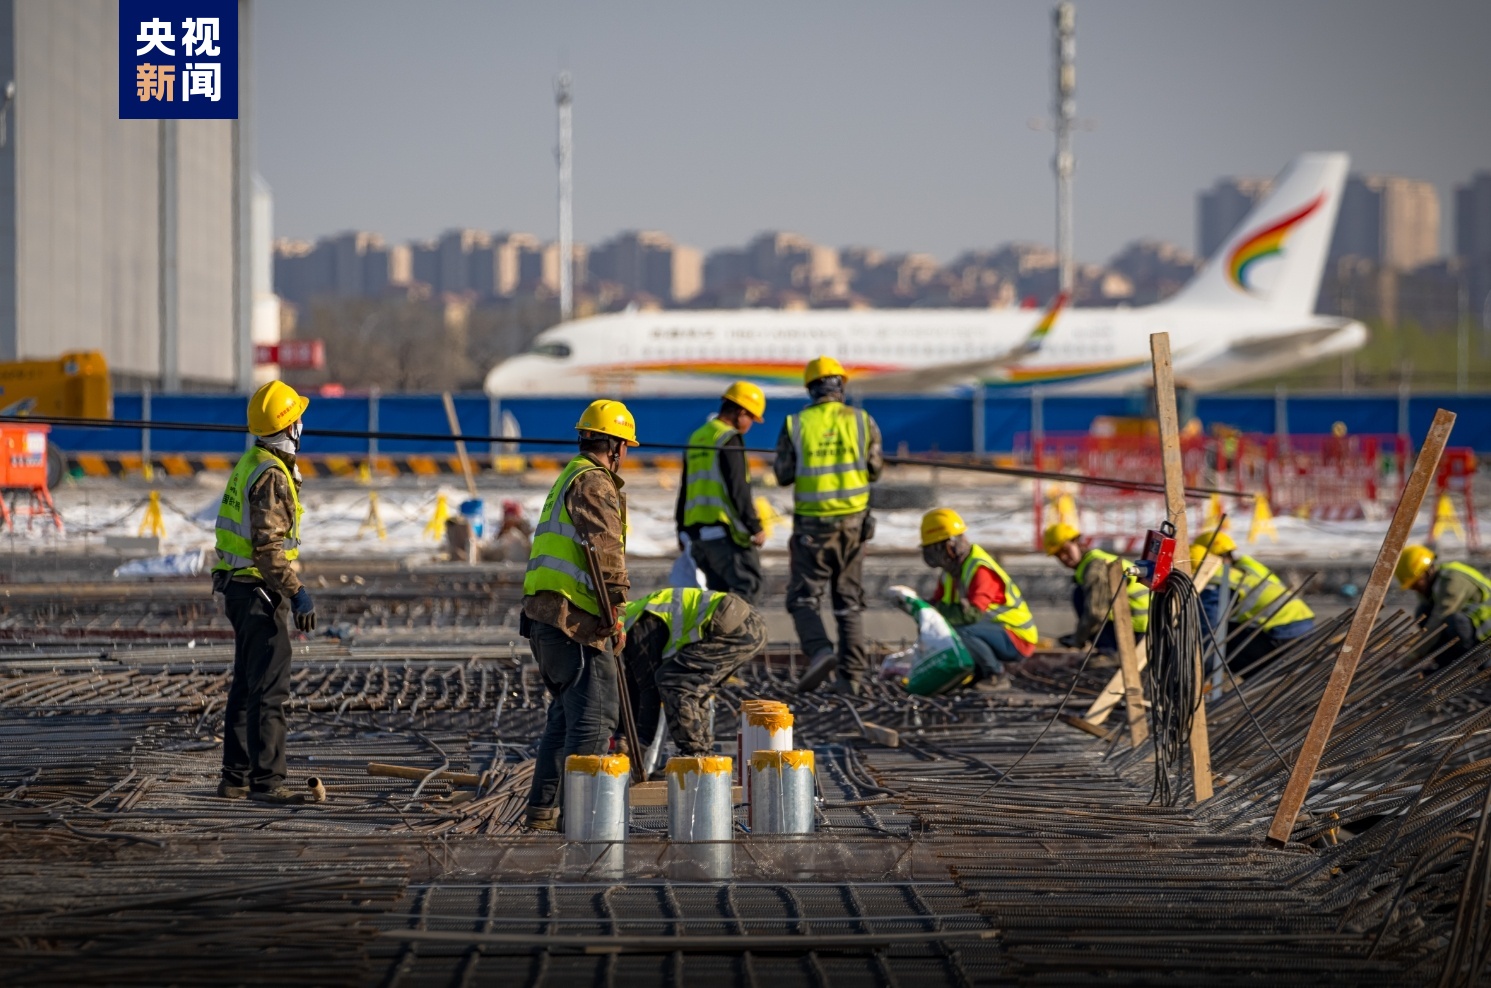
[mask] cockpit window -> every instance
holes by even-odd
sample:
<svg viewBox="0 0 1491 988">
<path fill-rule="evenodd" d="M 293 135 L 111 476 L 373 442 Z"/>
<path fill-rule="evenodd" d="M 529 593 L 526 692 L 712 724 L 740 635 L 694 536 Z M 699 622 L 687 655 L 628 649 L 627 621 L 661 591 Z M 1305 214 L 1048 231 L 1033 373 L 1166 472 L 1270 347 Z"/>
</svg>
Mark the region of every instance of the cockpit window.
<svg viewBox="0 0 1491 988">
<path fill-rule="evenodd" d="M 571 348 L 568 344 L 561 342 L 550 342 L 533 345 L 528 353 L 555 358 L 565 358 L 570 356 L 572 352 Z"/>
</svg>

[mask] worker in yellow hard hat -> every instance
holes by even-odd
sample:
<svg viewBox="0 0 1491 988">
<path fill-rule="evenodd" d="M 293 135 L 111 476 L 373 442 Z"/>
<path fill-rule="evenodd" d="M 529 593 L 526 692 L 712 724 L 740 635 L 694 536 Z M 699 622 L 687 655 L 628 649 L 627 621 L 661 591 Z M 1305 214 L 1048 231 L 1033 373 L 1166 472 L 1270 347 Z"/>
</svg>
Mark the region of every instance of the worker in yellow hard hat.
<svg viewBox="0 0 1491 988">
<path fill-rule="evenodd" d="M 1073 632 L 1058 639 L 1063 646 L 1082 648 L 1094 642 L 1099 650 L 1112 654 L 1117 651 L 1117 640 L 1111 624 L 1110 591 L 1107 571 L 1110 563 L 1116 560 L 1122 561 L 1128 570 L 1133 565 L 1114 554 L 1088 545 L 1078 529 L 1071 524 L 1059 522 L 1047 527 L 1043 534 L 1043 547 L 1047 555 L 1073 571 L 1075 586 L 1072 593 L 1072 605 L 1077 617 L 1077 624 Z M 1129 575 L 1126 593 L 1136 640 L 1142 640 L 1148 629 L 1150 592 L 1134 575 Z"/>
<path fill-rule="evenodd" d="M 301 540 L 300 472 L 296 464 L 301 440 L 303 415 L 310 401 L 278 379 L 257 389 L 247 403 L 247 424 L 255 440 L 233 468 L 221 500 L 215 530 L 217 561 L 212 570 L 213 591 L 223 594 L 225 611 L 234 631 L 235 646 L 232 681 L 226 703 L 222 771 L 217 793 L 219 797 L 287 804 L 304 802 L 304 791 L 287 786 L 285 703 L 289 696 L 292 651 L 291 625 L 303 633 L 315 630 L 315 603 L 297 575 Z"/>
<path fill-rule="evenodd" d="M 1441 667 L 1462 656 L 1491 637 L 1491 580 L 1477 570 L 1462 562 L 1438 563 L 1435 553 L 1425 545 L 1407 545 L 1401 552 L 1395 568 L 1395 578 L 1401 588 L 1416 593 L 1421 600 L 1416 614 L 1430 638 L 1418 651 L 1419 656 L 1429 655 L 1448 643 L 1449 648 L 1437 656 L 1436 664 Z"/>
<path fill-rule="evenodd" d="M 938 586 L 929 600 L 956 630 L 976 662 L 976 681 L 988 688 L 1003 688 L 1009 684 L 1004 676 L 1005 664 L 1018 661 L 1033 653 L 1039 637 L 1034 617 L 1018 586 L 994 556 L 968 538 L 966 521 L 953 509 L 939 508 L 927 512 L 921 520 L 920 535 L 922 559 L 928 566 L 942 571 Z"/>
<path fill-rule="evenodd" d="M 797 687 L 800 692 L 812 691 L 833 676 L 835 690 L 858 694 L 871 675 L 863 628 L 864 595 L 862 577 L 864 548 L 874 535 L 874 523 L 870 510 L 870 486 L 880 477 L 884 462 L 881 432 L 869 413 L 844 403 L 847 371 L 834 357 L 819 356 L 806 365 L 803 376 L 811 403 L 786 417 L 777 444 L 773 471 L 779 484 L 794 491 L 793 530 L 789 547 L 790 574 L 786 604 L 809 664 Z M 824 589 L 828 589 L 839 632 L 837 651 L 820 616 Z"/>
<path fill-rule="evenodd" d="M 675 514 L 680 543 L 686 545 L 710 590 L 727 591 L 755 605 L 763 579 L 759 548 L 767 538 L 754 503 L 743 438 L 754 424 L 762 421 L 767 403 L 762 388 L 749 381 L 736 381 L 723 394 L 718 412 L 689 437 Z"/>
<path fill-rule="evenodd" d="M 1252 557 L 1239 553 L 1234 539 L 1224 531 L 1204 534 L 1191 548 L 1192 558 L 1204 563 L 1206 554 L 1218 555 L 1223 561 L 1223 572 L 1201 593 L 1201 605 L 1217 632 L 1222 633 L 1221 618 L 1227 621 L 1226 636 L 1241 643 L 1236 651 L 1226 656 L 1229 667 L 1241 671 L 1259 664 L 1291 642 L 1313 631 L 1315 626 L 1313 610 L 1298 596 L 1291 597 L 1285 583 L 1266 566 Z M 1240 637 L 1232 634 L 1244 628 Z"/>
<path fill-rule="evenodd" d="M 619 654 L 626 641 L 621 614 L 630 587 L 625 557 L 626 505 L 619 473 L 629 447 L 638 446 L 635 422 L 628 408 L 619 401 L 603 399 L 590 403 L 576 424 L 579 453 L 566 465 L 548 493 L 537 524 L 524 581 L 520 633 L 528 639 L 550 697 L 545 729 L 540 739 L 527 808 L 527 826 L 532 830 L 557 831 L 564 763 L 567 756 L 606 754 L 619 719 L 619 681 L 616 669 L 601 650 L 610 638 Z M 603 585 L 596 587 L 591 576 L 589 552 L 595 555 Z"/>
</svg>

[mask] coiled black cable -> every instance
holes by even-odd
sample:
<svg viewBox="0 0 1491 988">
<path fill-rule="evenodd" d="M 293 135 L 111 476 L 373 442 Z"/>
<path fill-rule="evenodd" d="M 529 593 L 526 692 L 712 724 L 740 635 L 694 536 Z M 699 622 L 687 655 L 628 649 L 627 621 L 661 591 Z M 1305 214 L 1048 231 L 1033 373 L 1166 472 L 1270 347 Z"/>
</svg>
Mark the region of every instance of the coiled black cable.
<svg viewBox="0 0 1491 988">
<path fill-rule="evenodd" d="M 1144 671 L 1146 695 L 1151 705 L 1151 738 L 1154 748 L 1154 787 L 1149 802 L 1172 807 L 1179 801 L 1181 780 L 1195 711 L 1201 701 L 1197 670 L 1197 657 L 1202 646 L 1203 625 L 1198 596 L 1189 575 L 1173 571 L 1162 587 L 1151 594 L 1147 639 L 1148 663 Z"/>
</svg>

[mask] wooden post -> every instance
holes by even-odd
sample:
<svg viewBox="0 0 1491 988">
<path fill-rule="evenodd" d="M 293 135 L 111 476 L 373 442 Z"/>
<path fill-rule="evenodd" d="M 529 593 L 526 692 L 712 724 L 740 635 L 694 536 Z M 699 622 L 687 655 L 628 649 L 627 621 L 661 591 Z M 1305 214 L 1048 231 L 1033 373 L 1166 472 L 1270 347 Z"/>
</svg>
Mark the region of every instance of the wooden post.
<svg viewBox="0 0 1491 988">
<path fill-rule="evenodd" d="M 1171 355 L 1168 333 L 1157 333 L 1150 336 L 1166 502 L 1166 518 L 1175 528 L 1177 549 L 1174 564 L 1175 569 L 1189 576 L 1191 572 L 1184 478 Z M 1212 796 L 1213 790 L 1205 705 L 1201 696 L 1203 673 L 1202 657 L 1199 650 L 1194 657 L 1196 693 L 1192 700 L 1194 707 L 1190 740 L 1194 792 L 1199 804 Z"/>
<path fill-rule="evenodd" d="M 455 445 L 458 457 L 464 476 L 469 495 L 473 498 L 479 497 L 473 470 L 462 435 L 451 392 L 444 392 L 442 396 L 444 407 L 452 435 L 456 437 Z"/>
<path fill-rule="evenodd" d="M 1114 560 L 1108 566 L 1109 593 L 1114 600 L 1111 617 L 1120 659 L 1120 672 L 1123 682 L 1128 728 L 1132 746 L 1137 748 L 1150 736 L 1145 709 L 1141 669 L 1135 645 L 1131 610 L 1128 603 L 1127 578 L 1123 560 Z"/>
<path fill-rule="evenodd" d="M 1121 670 L 1113 674 L 1105 688 L 1087 710 L 1081 719 L 1087 724 L 1094 727 L 1102 724 L 1121 700 L 1125 699 L 1125 673 Z M 1221 558 L 1214 555 L 1209 555 L 1193 579 L 1198 595 L 1221 570 Z M 1138 671 L 1142 673 L 1147 663 L 1147 649 L 1142 642 L 1135 650 Z M 1140 700 L 1142 700 L 1142 686 Z"/>
<path fill-rule="evenodd" d="M 1436 472 L 1456 417 L 1454 413 L 1439 408 L 1409 477 L 1314 717 L 1269 830 L 1268 841 L 1278 847 L 1288 842 L 1340 710 L 1384 599 L 1399 556 Z"/>
</svg>

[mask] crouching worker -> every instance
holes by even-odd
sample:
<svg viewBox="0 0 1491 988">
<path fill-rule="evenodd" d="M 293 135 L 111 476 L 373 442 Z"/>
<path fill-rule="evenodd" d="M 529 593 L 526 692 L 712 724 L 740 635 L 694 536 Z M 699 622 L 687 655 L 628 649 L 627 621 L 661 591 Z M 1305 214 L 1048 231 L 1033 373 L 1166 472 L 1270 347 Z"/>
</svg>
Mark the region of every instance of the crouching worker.
<svg viewBox="0 0 1491 988">
<path fill-rule="evenodd" d="M 1192 559 L 1204 561 L 1206 552 L 1221 557 L 1224 572 L 1201 593 L 1200 605 L 1219 636 L 1230 636 L 1231 632 L 1242 630 L 1238 640 L 1247 641 L 1236 653 L 1228 655 L 1228 667 L 1240 671 L 1257 663 L 1288 643 L 1314 630 L 1314 613 L 1303 600 L 1289 596 L 1288 589 L 1276 574 L 1252 557 L 1238 553 L 1235 541 L 1223 531 L 1196 541 L 1191 548 Z M 1231 622 L 1224 626 L 1222 618 Z"/>
<path fill-rule="evenodd" d="M 1463 656 L 1491 637 L 1491 580 L 1474 568 L 1459 562 L 1438 563 L 1433 551 L 1422 545 L 1408 545 L 1401 551 L 1395 570 L 1396 580 L 1402 589 L 1413 591 L 1420 598 L 1417 617 L 1431 637 L 1418 651 L 1419 658 L 1449 643 L 1450 647 L 1436 658 L 1436 668 L 1442 667 Z"/>
<path fill-rule="evenodd" d="M 628 602 L 623 613 L 626 638 L 624 661 L 639 740 L 645 745 L 655 736 L 660 704 L 679 754 L 688 758 L 713 754 L 713 741 L 706 701 L 733 673 L 765 650 L 767 633 L 763 618 L 748 602 L 732 594 L 682 587 L 661 589 L 642 599 Z"/>
<path fill-rule="evenodd" d="M 1034 651 L 1039 636 L 1034 619 L 1016 584 L 990 553 L 968 540 L 966 524 L 957 512 L 946 508 L 929 511 L 921 521 L 922 560 L 930 567 L 943 571 L 939 584 L 930 601 L 957 632 L 977 664 L 976 679 L 1002 683 L 1006 664 L 1024 659 Z"/>
<path fill-rule="evenodd" d="M 1080 532 L 1073 525 L 1058 523 L 1048 527 L 1042 536 L 1045 553 L 1073 571 L 1075 586 L 1072 593 L 1072 604 L 1077 616 L 1077 626 L 1073 633 L 1063 636 L 1058 640 L 1065 647 L 1083 648 L 1096 641 L 1096 648 L 1111 655 L 1117 652 L 1116 635 L 1112 627 L 1110 602 L 1114 598 L 1108 580 L 1108 566 L 1115 560 L 1123 562 L 1126 570 L 1132 570 L 1132 564 L 1112 553 L 1086 546 Z M 1130 609 L 1136 644 L 1143 639 L 1148 627 L 1150 592 L 1131 571 L 1127 584 L 1127 602 Z"/>
</svg>

